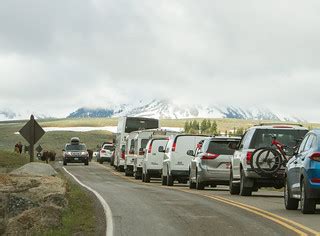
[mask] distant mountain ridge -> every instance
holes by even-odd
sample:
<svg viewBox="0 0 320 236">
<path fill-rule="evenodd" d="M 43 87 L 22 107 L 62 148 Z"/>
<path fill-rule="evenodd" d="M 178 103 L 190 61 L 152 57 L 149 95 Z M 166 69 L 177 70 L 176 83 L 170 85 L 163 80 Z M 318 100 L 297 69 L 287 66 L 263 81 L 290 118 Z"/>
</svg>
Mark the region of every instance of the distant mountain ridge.
<svg viewBox="0 0 320 236">
<path fill-rule="evenodd" d="M 171 102 L 164 100 L 155 100 L 157 99 L 147 102 L 140 101 L 139 104 L 122 104 L 118 106 L 112 106 L 104 108 L 88 108 L 82 107 L 71 113 L 67 118 L 86 118 L 109 117 L 132 116 L 138 116 L 154 118 L 171 119 L 196 118 L 229 118 L 242 119 L 265 120 L 292 121 L 297 122 L 304 121 L 298 118 L 276 113 L 267 109 L 257 108 L 244 109 L 239 107 L 231 106 L 224 106 L 220 107 L 216 106 L 188 105 L 177 105 Z"/>
</svg>

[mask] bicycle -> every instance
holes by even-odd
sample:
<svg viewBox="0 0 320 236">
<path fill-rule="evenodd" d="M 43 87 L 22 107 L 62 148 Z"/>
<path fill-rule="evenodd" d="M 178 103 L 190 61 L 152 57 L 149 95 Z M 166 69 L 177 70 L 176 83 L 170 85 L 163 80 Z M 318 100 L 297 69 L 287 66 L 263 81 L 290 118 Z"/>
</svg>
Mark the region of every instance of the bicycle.
<svg viewBox="0 0 320 236">
<path fill-rule="evenodd" d="M 267 175 L 265 176 L 275 175 L 282 166 L 284 166 L 285 167 L 289 159 L 288 155 L 287 157 L 286 149 L 291 149 L 296 150 L 297 144 L 295 147 L 291 148 L 285 145 L 278 141 L 277 140 L 273 135 L 271 145 L 270 147 L 264 147 L 256 149 L 252 154 L 252 160 L 250 164 L 252 169 L 257 173 L 260 175 Z M 296 139 L 297 143 L 298 145 L 298 139 L 297 141 Z M 256 166 L 253 165 L 255 164 Z"/>
</svg>

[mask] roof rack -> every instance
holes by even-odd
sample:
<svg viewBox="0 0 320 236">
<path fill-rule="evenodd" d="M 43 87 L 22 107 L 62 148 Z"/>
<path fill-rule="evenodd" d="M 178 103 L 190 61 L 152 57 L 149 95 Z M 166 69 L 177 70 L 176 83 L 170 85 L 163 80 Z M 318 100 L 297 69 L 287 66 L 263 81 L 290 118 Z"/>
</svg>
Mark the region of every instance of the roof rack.
<svg viewBox="0 0 320 236">
<path fill-rule="evenodd" d="M 274 122 L 272 123 L 261 123 L 254 126 L 261 126 L 276 125 L 287 125 L 298 126 L 303 127 L 303 125 L 298 123 L 284 123 L 278 122 L 280 123 Z"/>
</svg>

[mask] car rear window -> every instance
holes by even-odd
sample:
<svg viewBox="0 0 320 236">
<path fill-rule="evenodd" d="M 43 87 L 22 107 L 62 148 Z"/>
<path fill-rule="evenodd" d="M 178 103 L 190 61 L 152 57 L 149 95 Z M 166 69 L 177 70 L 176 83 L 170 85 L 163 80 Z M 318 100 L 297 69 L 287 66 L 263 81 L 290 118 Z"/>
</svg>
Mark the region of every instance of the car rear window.
<svg viewBox="0 0 320 236">
<path fill-rule="evenodd" d="M 257 129 L 251 141 L 249 149 L 257 149 L 257 148 L 270 146 L 272 141 L 272 137 L 276 137 L 277 140 L 283 144 L 289 146 L 289 147 L 293 147 L 297 145 L 298 140 L 300 140 L 305 136 L 308 131 L 306 130 L 284 129 Z"/>
<path fill-rule="evenodd" d="M 238 143 L 238 141 L 210 141 L 209 145 L 208 146 L 207 152 L 216 154 L 225 155 L 233 155 L 234 152 L 235 151 L 229 148 L 229 143 Z"/>
<path fill-rule="evenodd" d="M 109 146 L 104 146 L 104 148 L 102 149 L 112 151 L 114 150 L 114 146 L 111 146 L 107 145 Z"/>
<path fill-rule="evenodd" d="M 150 139 L 142 139 L 141 142 L 141 148 L 146 148 L 147 144 L 149 140 Z"/>
</svg>

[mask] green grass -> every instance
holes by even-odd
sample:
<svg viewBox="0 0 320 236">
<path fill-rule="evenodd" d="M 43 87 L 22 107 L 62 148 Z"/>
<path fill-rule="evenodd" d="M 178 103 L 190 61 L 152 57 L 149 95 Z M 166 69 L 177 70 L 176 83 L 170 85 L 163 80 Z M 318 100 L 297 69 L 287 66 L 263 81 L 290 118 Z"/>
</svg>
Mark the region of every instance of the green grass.
<svg viewBox="0 0 320 236">
<path fill-rule="evenodd" d="M 63 211 L 62 218 L 62 223 L 61 227 L 49 230 L 41 233 L 41 235 L 54 236 L 58 235 L 63 236 L 75 235 L 79 232 L 79 235 L 95 235 L 95 223 L 96 225 L 95 216 L 94 203 L 88 194 L 81 189 L 80 187 L 69 180 L 66 179 L 67 183 L 67 192 L 66 196 L 68 200 L 68 207 Z"/>
<path fill-rule="evenodd" d="M 0 150 L 0 167 L 2 168 L 6 168 L 8 172 L 9 171 L 18 168 L 23 165 L 28 163 L 29 162 L 29 158 L 26 156 L 22 154 L 22 155 L 12 152 Z"/>
</svg>

